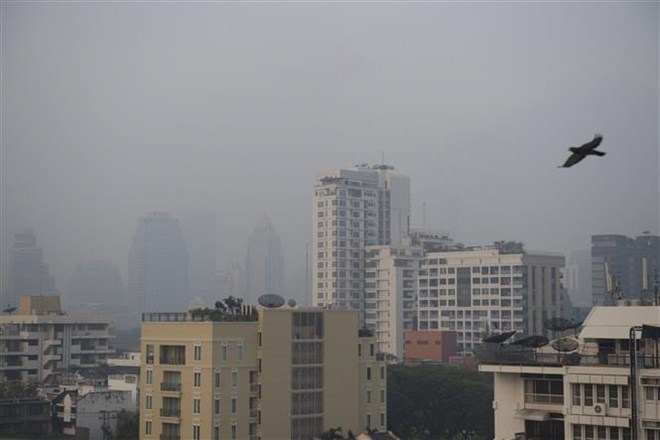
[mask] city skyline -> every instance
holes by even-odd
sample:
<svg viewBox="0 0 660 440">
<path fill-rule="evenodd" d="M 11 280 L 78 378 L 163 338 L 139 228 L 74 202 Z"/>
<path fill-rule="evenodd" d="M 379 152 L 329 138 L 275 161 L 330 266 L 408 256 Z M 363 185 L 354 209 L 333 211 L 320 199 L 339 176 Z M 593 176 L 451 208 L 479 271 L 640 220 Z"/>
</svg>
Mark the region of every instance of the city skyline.
<svg viewBox="0 0 660 440">
<path fill-rule="evenodd" d="M 240 258 L 254 219 L 265 209 L 278 227 L 289 268 L 304 267 L 305 245 L 311 235 L 309 188 L 317 170 L 347 167 L 366 161 L 389 163 L 413 178 L 412 224 L 446 230 L 457 242 L 478 243 L 513 239 L 525 242 L 528 248 L 562 252 L 589 247 L 592 234 L 613 233 L 631 236 L 646 230 L 658 234 L 658 72 L 657 3 L 460 4 L 326 4 L 246 5 L 199 3 L 193 5 L 126 3 L 65 4 L 2 2 L 3 96 L 2 187 L 2 258 L 6 263 L 13 234 L 26 226 L 37 230 L 60 288 L 80 261 L 113 260 L 126 280 L 127 255 L 136 219 L 148 211 L 210 210 L 218 216 L 219 265 Z M 606 157 L 565 170 L 554 168 L 564 160 L 567 148 L 590 138 L 596 130 L 603 133 Z"/>
</svg>

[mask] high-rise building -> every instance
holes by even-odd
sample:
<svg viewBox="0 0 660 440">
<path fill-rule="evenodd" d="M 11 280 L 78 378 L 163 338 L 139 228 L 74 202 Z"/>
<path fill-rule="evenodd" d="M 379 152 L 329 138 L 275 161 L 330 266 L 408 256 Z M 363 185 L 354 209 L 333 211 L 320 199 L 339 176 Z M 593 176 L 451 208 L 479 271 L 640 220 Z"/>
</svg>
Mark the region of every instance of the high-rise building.
<svg viewBox="0 0 660 440">
<path fill-rule="evenodd" d="M 386 430 L 386 367 L 379 358 L 374 338 L 359 331 L 357 311 L 347 310 L 326 310 L 315 308 L 258 309 L 258 315 L 233 315 L 231 320 L 195 317 L 190 314 L 144 314 L 141 333 L 140 438 L 183 439 L 285 439 L 306 440 L 319 437 L 330 428 L 341 426 L 345 432 L 352 431 L 356 435 L 366 428 Z"/>
<path fill-rule="evenodd" d="M 574 306 L 578 308 L 586 309 L 592 307 L 591 270 L 591 256 L 589 251 L 573 251 L 566 254 L 566 265 L 563 271 L 562 282 Z"/>
<path fill-rule="evenodd" d="M 594 305 L 611 305 L 616 298 L 611 297 L 608 291 L 607 276 L 615 276 L 623 296 L 629 298 L 639 298 L 645 296 L 651 296 L 654 283 L 654 270 L 660 271 L 660 236 L 645 234 L 634 239 L 621 235 L 609 234 L 607 235 L 593 235 L 591 250 L 592 300 Z"/>
<path fill-rule="evenodd" d="M 475 347 L 479 345 L 486 332 L 497 333 L 516 330 L 521 333 L 542 335 L 548 333 L 543 324 L 549 318 L 562 316 L 562 287 L 560 283 L 560 270 L 564 265 L 564 256 L 526 253 L 518 246 L 497 246 L 442 252 L 434 252 L 426 254 L 419 274 L 418 309 L 419 330 L 448 330 L 457 332 L 457 354 L 470 355 Z"/>
<path fill-rule="evenodd" d="M 416 328 L 417 315 L 417 291 L 418 275 L 423 257 L 422 248 L 401 246 L 366 246 L 365 251 L 365 297 L 364 320 L 365 326 L 374 332 L 378 346 L 378 351 L 395 357 L 399 360 L 403 360 L 404 354 L 404 331 L 409 331 Z"/>
<path fill-rule="evenodd" d="M 19 233 L 15 234 L 15 239 L 12 251 L 12 277 L 13 286 L 11 298 L 4 298 L 6 304 L 15 305 L 19 298 L 23 295 L 46 295 L 55 293 L 54 278 L 50 273 L 48 265 L 44 261 L 42 248 L 38 246 L 33 229 L 27 229 Z"/>
<path fill-rule="evenodd" d="M 280 240 L 265 212 L 258 222 L 248 240 L 247 256 L 245 268 L 246 280 L 246 303 L 251 304 L 256 304 L 257 298 L 264 294 L 279 294 L 283 293 L 284 261 Z"/>
<path fill-rule="evenodd" d="M 380 165 L 369 167 L 365 165 L 349 170 L 343 169 L 318 173 L 313 195 L 312 295 L 312 304 L 323 306 L 327 305 L 347 307 L 361 311 L 360 317 L 364 317 L 365 261 L 365 247 L 375 245 L 401 246 L 408 236 L 410 213 L 410 177 L 395 173 L 392 166 Z"/>
<path fill-rule="evenodd" d="M 182 213 L 181 224 L 189 257 L 189 290 L 191 298 L 199 298 L 205 301 L 211 300 L 210 294 L 213 277 L 217 269 L 216 217 L 214 213 L 206 211 L 191 211 Z"/>
<path fill-rule="evenodd" d="M 60 298 L 56 296 L 22 296 L 15 315 L 0 315 L 0 381 L 20 380 L 56 383 L 61 373 L 82 368 L 93 368 L 106 361 L 110 354 L 114 353 L 109 344 L 111 337 L 109 331 L 110 319 L 96 316 L 87 316 L 65 315 L 60 308 Z"/>
<path fill-rule="evenodd" d="M 178 220 L 168 213 L 160 212 L 153 212 L 139 221 L 137 232 L 133 240 L 129 256 L 129 272 L 128 289 L 131 297 L 136 299 L 139 312 L 156 311 L 167 312 L 185 310 L 188 304 L 188 253 Z"/>
</svg>

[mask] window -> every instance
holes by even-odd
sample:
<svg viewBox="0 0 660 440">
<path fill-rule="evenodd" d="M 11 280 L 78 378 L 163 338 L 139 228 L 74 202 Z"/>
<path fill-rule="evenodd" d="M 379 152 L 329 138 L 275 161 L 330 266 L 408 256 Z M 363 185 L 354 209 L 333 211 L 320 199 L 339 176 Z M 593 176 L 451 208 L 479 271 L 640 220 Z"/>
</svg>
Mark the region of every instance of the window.
<svg viewBox="0 0 660 440">
<path fill-rule="evenodd" d="M 220 413 L 220 398 L 215 398 L 214 401 L 214 413 L 215 415 L 219 415 Z"/>
<path fill-rule="evenodd" d="M 572 404 L 575 406 L 580 406 L 581 404 L 581 388 L 580 384 L 572 384 Z"/>
<path fill-rule="evenodd" d="M 237 372 L 235 371 L 233 371 L 231 375 L 231 385 L 232 387 L 236 387 L 238 385 L 238 381 Z"/>
<path fill-rule="evenodd" d="M 153 402 L 153 398 L 152 395 L 147 395 L 145 399 L 145 405 L 146 409 L 152 409 Z"/>
<path fill-rule="evenodd" d="M 374 356 L 374 344 L 372 344 L 374 343 L 370 344 L 370 356 Z"/>
<path fill-rule="evenodd" d="M 237 436 L 237 429 L 236 425 L 232 425 L 231 428 L 231 438 L 232 440 L 236 440 Z"/>
<path fill-rule="evenodd" d="M 194 387 L 200 387 L 201 385 L 201 372 L 194 372 Z"/>
<path fill-rule="evenodd" d="M 385 366 L 381 366 L 380 369 L 380 379 L 385 379 Z"/>
<path fill-rule="evenodd" d="M 214 426 L 213 433 L 213 440 L 220 440 L 220 427 L 218 426 Z"/>
<path fill-rule="evenodd" d="M 588 384 L 584 386 L 584 405 L 587 406 L 593 406 L 593 388 L 591 384 Z"/>
<path fill-rule="evenodd" d="M 232 414 L 236 414 L 237 412 L 237 399 L 236 397 L 232 397 L 231 402 L 231 408 Z"/>
<path fill-rule="evenodd" d="M 227 361 L 228 359 L 228 348 L 225 342 L 222 346 L 222 351 L 221 349 L 222 357 L 222 361 Z"/>
<path fill-rule="evenodd" d="M 369 414 L 367 414 L 367 428 L 369 429 L 371 426 L 371 415 Z"/>
<path fill-rule="evenodd" d="M 385 389 L 381 389 L 380 392 L 380 401 L 381 403 L 385 403 L 386 399 Z M 382 423 L 380 424 L 385 424 L 383 423 Z"/>
<path fill-rule="evenodd" d="M 147 344 L 146 347 L 146 363 L 149 364 L 153 364 L 154 362 L 154 345 L 152 344 Z"/>
<path fill-rule="evenodd" d="M 381 426 L 385 426 L 385 415 L 386 414 L 382 413 L 380 415 L 380 424 Z"/>
<path fill-rule="evenodd" d="M 371 402 L 371 390 L 367 390 L 367 396 L 366 401 L 367 399 L 367 404 L 370 404 Z"/>
<path fill-rule="evenodd" d="M 160 345 L 160 364 L 169 365 L 185 365 L 185 346 L 181 345 Z"/>
<path fill-rule="evenodd" d="M 622 403 L 622 408 L 630 408 L 630 402 L 629 387 L 626 385 L 621 387 Z"/>
<path fill-rule="evenodd" d="M 145 426 L 145 435 L 149 436 L 152 435 L 152 421 L 146 421 Z"/>
<path fill-rule="evenodd" d="M 200 361 L 201 359 L 201 349 L 202 349 L 201 345 L 197 345 L 195 346 L 194 347 L 194 360 L 196 361 Z"/>
<path fill-rule="evenodd" d="M 596 385 L 596 403 L 600 403 L 604 404 L 605 402 L 605 385 Z"/>
<path fill-rule="evenodd" d="M 200 440 L 201 436 L 201 430 L 200 425 L 193 425 L 193 440 Z"/>
<path fill-rule="evenodd" d="M 613 385 L 609 385 L 609 406 L 612 408 L 616 408 L 619 406 L 618 391 L 618 386 Z"/>
<path fill-rule="evenodd" d="M 215 372 L 215 382 L 214 384 L 216 388 L 219 388 L 221 385 L 221 373 L 219 372 Z"/>
<path fill-rule="evenodd" d="M 371 367 L 367 367 L 367 380 L 371 380 Z"/>
<path fill-rule="evenodd" d="M 153 371 L 149 370 L 147 370 L 146 375 L 146 384 L 150 384 L 149 385 L 153 383 Z"/>
<path fill-rule="evenodd" d="M 237 347 L 237 360 L 242 360 L 243 358 L 243 346 L 242 344 L 238 344 Z"/>
<path fill-rule="evenodd" d="M 193 414 L 200 414 L 201 412 L 201 402 L 200 398 L 193 398 Z"/>
</svg>

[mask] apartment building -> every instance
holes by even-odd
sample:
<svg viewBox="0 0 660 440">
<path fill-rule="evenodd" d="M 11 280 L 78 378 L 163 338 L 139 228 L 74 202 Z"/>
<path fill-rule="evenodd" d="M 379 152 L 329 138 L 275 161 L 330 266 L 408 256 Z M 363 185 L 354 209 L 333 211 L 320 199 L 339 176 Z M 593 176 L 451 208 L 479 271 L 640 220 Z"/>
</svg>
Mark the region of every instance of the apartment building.
<svg viewBox="0 0 660 440">
<path fill-rule="evenodd" d="M 504 243 L 497 246 L 427 253 L 423 260 L 418 282 L 418 314 L 419 330 L 444 330 L 455 331 L 457 335 L 456 351 L 460 355 L 471 355 L 475 347 L 479 345 L 485 332 L 516 331 L 528 334 L 547 334 L 543 324 L 545 319 L 562 315 L 562 298 L 560 280 L 560 270 L 564 264 L 564 257 L 524 252 L 522 247 Z"/>
<path fill-rule="evenodd" d="M 232 315 L 230 319 L 220 316 L 199 318 L 188 313 L 143 314 L 142 327 L 142 358 L 140 384 L 141 439 L 177 440 L 182 439 L 308 439 L 334 427 L 340 426 L 357 434 L 368 427 L 384 430 L 386 426 L 386 373 L 384 363 L 379 360 L 374 337 L 359 335 L 357 311 L 348 310 L 326 310 L 315 308 L 293 308 L 267 309 L 258 310 L 258 316 Z"/>
<path fill-rule="evenodd" d="M 553 344 L 534 350 L 508 345 L 495 348 L 481 359 L 480 371 L 494 373 L 494 393 L 495 439 L 614 440 L 654 440 L 660 438 L 660 359 L 657 354 L 660 341 L 660 306 L 626 306 L 625 301 L 621 307 L 593 307 L 576 342 L 577 349 L 570 352 L 553 350 Z"/>
<path fill-rule="evenodd" d="M 89 367 L 95 367 L 106 361 L 110 354 L 114 353 L 109 344 L 111 337 L 109 330 L 110 320 L 99 316 L 92 317 L 64 315 L 60 307 L 60 298 L 55 296 L 22 296 L 16 315 L 0 315 L 0 381 L 7 380 L 35 381 L 49 383 L 57 383 L 60 374 L 68 370 Z"/>
<path fill-rule="evenodd" d="M 365 251 L 365 326 L 375 333 L 379 352 L 389 354 L 402 361 L 404 354 L 404 331 L 413 330 L 416 324 L 417 310 L 417 279 L 423 256 L 421 248 L 405 246 L 366 246 Z"/>
<path fill-rule="evenodd" d="M 401 246 L 408 235 L 410 212 L 410 177 L 394 172 L 393 167 L 385 165 L 362 166 L 349 170 L 343 169 L 318 173 L 313 193 L 312 300 L 315 306 L 331 305 L 351 308 L 361 312 L 360 319 L 364 321 L 365 247 L 375 245 Z"/>
</svg>

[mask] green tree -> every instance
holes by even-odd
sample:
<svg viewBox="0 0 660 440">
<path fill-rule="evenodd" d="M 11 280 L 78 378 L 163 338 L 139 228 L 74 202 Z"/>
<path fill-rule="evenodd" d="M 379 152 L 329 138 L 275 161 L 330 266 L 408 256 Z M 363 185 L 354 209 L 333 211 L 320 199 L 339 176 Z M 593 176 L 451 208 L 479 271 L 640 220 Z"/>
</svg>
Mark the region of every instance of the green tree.
<svg viewBox="0 0 660 440">
<path fill-rule="evenodd" d="M 493 398 L 492 376 L 484 373 L 477 373 L 450 367 L 435 365 L 425 365 L 410 367 L 399 365 L 388 366 L 388 429 L 403 439 L 438 439 L 469 438 L 476 439 L 481 437 L 492 438 L 493 428 L 493 416 L 491 403 Z"/>
</svg>

